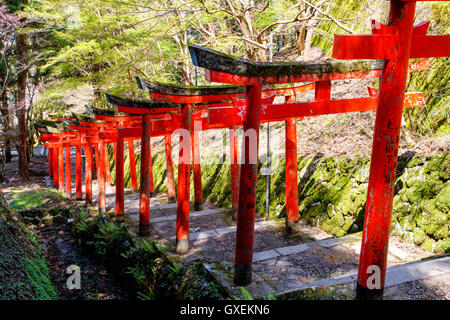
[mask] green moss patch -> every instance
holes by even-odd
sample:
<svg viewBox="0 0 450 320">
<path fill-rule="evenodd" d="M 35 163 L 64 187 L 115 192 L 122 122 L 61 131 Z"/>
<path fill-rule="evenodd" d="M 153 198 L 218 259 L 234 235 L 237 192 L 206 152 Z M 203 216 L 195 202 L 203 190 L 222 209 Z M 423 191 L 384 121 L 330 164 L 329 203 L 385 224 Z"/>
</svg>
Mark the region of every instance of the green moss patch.
<svg viewBox="0 0 450 320">
<path fill-rule="evenodd" d="M 48 207 L 55 206 L 60 206 L 67 202 L 66 198 L 59 192 L 55 190 L 44 188 L 40 188 L 35 190 L 30 190 L 18 192 L 14 192 L 11 197 L 13 200 L 10 205 L 12 209 L 19 210 Z"/>
<path fill-rule="evenodd" d="M 16 299 L 50 300 L 57 299 L 58 297 L 49 277 L 48 269 L 45 260 L 43 252 L 33 234 L 22 222 L 19 216 L 13 213 L 8 207 L 5 200 L 1 196 L 0 213 L 0 300 L 18 300 Z"/>
</svg>

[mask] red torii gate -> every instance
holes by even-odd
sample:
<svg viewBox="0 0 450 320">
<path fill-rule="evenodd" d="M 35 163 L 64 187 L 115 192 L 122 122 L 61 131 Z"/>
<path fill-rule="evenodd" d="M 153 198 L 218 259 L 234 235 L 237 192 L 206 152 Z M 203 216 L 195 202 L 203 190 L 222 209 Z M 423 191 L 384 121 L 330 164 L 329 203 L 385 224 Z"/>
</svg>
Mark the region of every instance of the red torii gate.
<svg viewBox="0 0 450 320">
<path fill-rule="evenodd" d="M 379 59 L 384 60 L 383 72 L 380 83 L 380 88 L 373 142 L 367 199 L 360 259 L 358 274 L 356 295 L 358 299 L 382 299 L 384 290 L 391 217 L 398 156 L 398 146 L 400 133 L 403 99 L 406 85 L 408 62 L 410 58 L 437 57 L 450 56 L 450 35 L 425 35 L 430 22 L 425 22 L 413 27 L 416 2 L 415 0 L 392 0 L 390 4 L 389 21 L 387 26 L 372 20 L 372 35 L 335 35 L 333 53 L 333 58 L 344 59 Z"/>
<path fill-rule="evenodd" d="M 187 108 L 191 110 L 191 114 L 199 120 L 202 114 L 206 112 L 208 106 L 212 103 L 219 103 L 222 101 L 230 101 L 232 96 L 242 95 L 244 87 L 232 85 L 224 86 L 199 86 L 183 87 L 175 85 L 156 82 L 149 82 L 136 77 L 139 88 L 148 90 L 153 101 L 164 102 L 177 103 L 182 105 L 182 109 Z M 201 175 L 199 136 L 198 129 L 190 127 L 188 130 L 191 132 L 191 149 L 193 162 L 192 164 L 194 183 L 194 207 L 196 211 L 201 210 L 201 205 L 203 201 Z M 197 113 L 193 112 L 194 108 Z"/>
<path fill-rule="evenodd" d="M 231 106 L 230 99 L 244 95 L 245 87 L 240 85 L 216 86 L 191 86 L 189 87 L 163 83 L 145 81 L 136 76 L 136 80 L 140 89 L 147 89 L 151 97 L 154 101 L 169 102 L 184 104 L 195 104 L 195 108 L 199 111 L 198 116 L 207 111 L 210 115 L 211 110 L 225 108 Z M 208 121 L 207 127 L 202 126 L 203 130 L 215 128 L 225 128 L 229 127 L 230 149 L 230 169 L 231 183 L 232 205 L 232 217 L 235 221 L 238 205 L 238 182 L 239 170 L 237 146 L 236 131 L 236 126 L 227 124 L 227 117 L 223 117 L 215 122 Z M 198 132 L 194 131 L 191 140 L 193 160 L 195 203 L 196 210 L 202 201 L 201 169 L 199 155 Z M 263 90 L 264 95 L 292 96 L 311 90 L 315 90 L 315 83 L 310 83 L 305 85 L 288 88 L 282 88 Z M 222 103 L 216 101 L 229 101 Z"/>
<path fill-rule="evenodd" d="M 135 101 L 121 98 L 106 94 L 108 102 L 118 106 L 119 112 L 136 114 L 140 114 L 142 118 L 141 139 L 140 193 L 139 220 L 139 235 L 144 236 L 150 234 L 150 217 L 149 213 L 150 207 L 150 175 L 151 147 L 150 142 L 152 131 L 153 118 L 161 118 L 165 115 L 175 112 L 179 110 L 179 106 L 175 104 L 162 103 L 151 101 Z M 118 142 L 124 137 L 120 135 L 121 129 L 125 133 L 128 128 L 118 129 Z M 131 136 L 140 128 L 130 128 L 134 131 Z M 119 160 L 117 164 L 121 165 L 124 163 Z M 125 134 L 127 137 L 131 134 Z"/>
<path fill-rule="evenodd" d="M 107 112 L 104 110 L 93 110 L 96 114 L 96 118 L 100 120 L 117 122 L 118 126 L 107 131 L 101 132 L 99 134 L 99 138 L 112 142 L 115 146 L 116 172 L 116 218 L 120 219 L 124 213 L 124 173 L 123 150 L 123 142 L 127 140 L 132 141 L 142 138 L 142 116 L 128 115 L 122 113 L 118 114 L 114 112 Z M 154 131 L 161 131 L 161 128 L 155 129 L 154 122 L 158 120 L 170 120 L 170 114 L 152 115 L 152 136 L 158 136 L 162 134 Z M 174 190 L 173 171 L 173 167 L 170 160 L 167 165 L 168 185 L 172 185 Z M 150 195 L 154 192 L 154 188 L 151 165 L 151 161 L 150 159 L 149 177 Z M 174 192 L 169 188 L 169 201 L 175 198 Z M 108 95 L 108 99 L 115 101 L 118 101 L 120 98 Z M 169 158 L 171 161 L 171 156 L 169 153 Z"/>
<path fill-rule="evenodd" d="M 101 186 L 104 182 L 105 158 L 99 156 L 99 153 L 104 156 L 105 148 L 104 144 L 100 140 L 98 136 L 99 132 L 107 130 L 112 124 L 107 122 L 102 122 L 93 120 L 89 121 L 84 120 L 74 121 L 68 121 L 68 125 L 70 130 L 81 132 L 85 135 L 84 145 L 85 151 L 85 182 L 86 194 L 85 201 L 87 204 L 92 202 L 92 175 L 94 155 L 91 147 L 95 147 L 95 156 L 96 168 L 99 191 L 99 197 L 98 202 L 99 210 L 103 211 L 106 203 L 101 200 L 104 199 Z M 81 164 L 76 169 L 81 170 Z"/>
<path fill-rule="evenodd" d="M 223 127 L 224 126 L 211 126 L 207 124 L 206 118 L 202 118 L 201 116 L 210 104 L 206 102 L 211 102 L 215 100 L 221 101 L 225 98 L 229 100 L 231 98 L 225 94 L 219 95 L 208 94 L 208 95 L 194 97 L 195 101 L 205 103 L 196 108 L 197 112 L 192 113 L 192 103 L 181 103 L 181 113 L 175 113 L 180 107 L 171 110 L 172 121 L 168 121 L 165 123 L 156 120 L 152 122 L 152 127 L 159 124 L 160 128 L 154 133 L 154 127 L 145 134 L 144 130 L 123 128 L 119 130 L 119 135 L 135 135 L 141 132 L 143 139 L 146 135 L 150 140 L 150 131 L 152 136 L 164 135 L 167 136 L 177 129 L 184 129 L 192 133 L 192 121 L 197 120 L 202 121 L 202 129 L 206 130 Z M 177 253 L 185 253 L 189 251 L 189 214 L 190 156 L 191 146 L 189 141 L 183 141 L 189 137 L 181 137 L 185 147 L 180 149 L 180 153 L 177 203 Z M 122 112 L 145 114 L 151 113 L 153 109 L 147 109 L 149 102 L 126 100 L 108 95 L 108 102 L 118 105 L 118 110 Z M 145 229 L 145 224 L 149 219 L 148 209 L 144 206 L 140 206 L 140 216 L 144 216 L 140 221 L 140 230 Z M 197 184 L 196 189 L 201 191 L 201 178 Z M 153 102 L 153 104 L 162 104 L 162 102 Z M 222 92 L 223 88 L 215 88 Z M 193 144 L 194 147 L 198 147 L 198 144 Z M 173 103 L 169 106 L 179 105 Z M 196 174 L 200 174 L 199 170 Z"/>
<path fill-rule="evenodd" d="M 39 141 L 44 142 L 49 149 L 49 173 L 53 178 L 53 185 L 62 191 L 64 187 L 62 179 L 62 184 L 60 184 L 60 180 L 58 176 L 59 172 L 59 160 L 60 148 L 61 150 L 61 161 L 63 164 L 63 158 L 60 140 L 63 138 L 61 131 L 62 123 L 60 119 L 54 120 L 41 120 L 34 124 L 35 127 L 40 134 Z"/>
<path fill-rule="evenodd" d="M 226 103 L 206 103 L 218 98 L 223 99 L 231 98 L 234 102 L 238 101 L 237 97 L 244 93 L 244 86 L 217 86 L 187 87 L 155 82 L 149 82 L 142 80 L 137 77 L 137 81 L 140 88 L 148 89 L 153 100 L 180 103 L 203 103 L 195 106 L 208 112 L 208 127 L 219 128 L 230 128 L 231 187 L 232 191 L 232 206 L 237 212 L 238 202 L 238 186 L 239 167 L 237 163 L 237 141 L 234 134 L 237 126 L 241 126 L 245 111 L 242 107 L 233 107 Z M 304 85 L 290 88 L 280 88 L 261 91 L 265 96 L 274 95 L 285 96 L 286 101 L 292 101 L 296 94 L 312 90 L 316 90 L 316 96 L 322 103 L 317 106 L 312 103 L 314 111 L 312 115 L 312 108 L 307 108 L 307 113 L 290 112 L 286 113 L 280 113 L 280 108 L 273 108 L 272 103 L 274 96 L 268 97 L 267 106 L 264 110 L 265 114 L 264 122 L 286 120 L 287 158 L 288 158 L 286 171 L 287 181 L 286 187 L 287 191 L 287 232 L 290 233 L 298 220 L 298 205 L 296 147 L 296 124 L 293 118 L 339 112 L 345 112 L 375 110 L 376 106 L 376 97 L 344 100 L 343 103 L 326 108 L 322 106 L 327 102 L 320 99 L 330 95 L 330 86 L 316 86 L 315 82 Z M 411 94 L 409 106 L 417 106 L 422 104 L 422 94 Z M 422 61 L 415 68 L 421 69 L 429 65 Z M 199 177 L 196 190 L 201 190 L 201 179 Z M 191 139 L 195 139 L 196 135 L 191 135 Z M 371 97 L 376 94 L 371 91 Z M 306 103 L 303 108 L 309 107 Z M 203 131 L 208 129 L 202 127 Z M 194 158 L 194 169 L 196 160 Z M 194 142 L 192 142 L 194 152 Z"/>
<path fill-rule="evenodd" d="M 58 140 L 58 138 L 52 134 L 60 131 L 56 129 L 56 125 L 54 128 L 55 123 L 50 121 L 46 121 L 46 124 L 41 124 L 41 120 L 40 122 L 34 124 L 36 129 L 39 134 L 39 142 L 43 142 L 44 146 L 48 148 L 48 170 L 49 176 L 54 178 L 53 181 L 53 186 L 58 188 L 58 180 L 55 176 L 56 167 L 54 162 L 56 157 L 57 151 L 55 144 Z M 48 123 L 51 123 L 52 127 L 50 128 L 48 127 Z"/>
<path fill-rule="evenodd" d="M 64 188 L 64 175 L 63 148 L 66 148 L 66 154 L 65 165 L 66 169 L 65 182 L 66 186 L 65 190 L 66 194 L 71 195 L 71 178 L 70 147 L 76 147 L 76 165 L 75 178 L 76 200 L 82 200 L 81 155 L 81 147 L 84 143 L 85 138 L 77 132 L 64 130 L 58 133 L 55 132 L 51 133 L 41 133 L 39 140 L 40 142 L 44 142 L 44 146 L 49 148 L 49 175 L 54 178 L 54 185 L 58 187 L 58 189 L 63 190 Z"/>
<path fill-rule="evenodd" d="M 108 128 L 108 132 L 113 131 L 118 128 L 131 127 L 137 127 L 142 126 L 142 117 L 133 115 L 134 114 L 119 113 L 114 110 L 108 110 L 89 107 L 90 112 L 93 113 L 96 119 L 97 120 L 110 122 L 114 124 L 113 128 Z M 134 140 L 138 139 L 138 137 L 133 137 L 124 140 L 128 142 L 128 148 L 130 163 L 130 174 L 132 189 L 137 191 L 137 177 L 135 161 Z M 113 145 L 114 149 L 114 155 L 116 155 L 117 142 L 111 141 Z M 100 135 L 102 135 L 105 133 L 101 132 Z M 151 182 L 152 185 L 152 179 Z"/>
<path fill-rule="evenodd" d="M 357 61 L 346 64 L 338 61 L 330 61 L 318 64 L 300 63 L 285 64 L 273 63 L 260 63 L 235 59 L 212 50 L 200 47 L 190 46 L 189 48 L 194 65 L 206 68 L 205 74 L 208 81 L 246 85 L 246 110 L 248 116 L 243 121 L 244 133 L 248 130 L 254 130 L 258 138 L 260 118 L 262 93 L 261 87 L 263 83 L 290 83 L 316 81 L 316 100 L 309 106 L 310 108 L 297 115 L 290 113 L 290 109 L 305 108 L 306 104 L 289 103 L 280 108 L 271 115 L 282 120 L 292 117 L 314 116 L 314 111 L 320 114 L 320 110 L 328 110 L 328 114 L 334 110 L 344 110 L 351 107 L 356 102 L 351 99 L 343 100 L 330 100 L 330 86 L 331 80 L 353 79 L 379 77 L 381 73 L 381 64 L 377 63 L 372 64 Z M 257 158 L 249 153 L 249 141 L 245 138 L 243 150 L 245 154 L 244 161 L 241 165 L 239 192 L 239 212 L 237 222 L 235 264 L 235 273 L 234 282 L 238 285 L 246 285 L 251 283 L 251 265 L 253 258 L 253 243 L 256 196 Z M 288 145 L 291 150 L 294 139 L 288 139 Z M 275 106 L 266 108 L 265 113 L 268 113 L 272 108 L 276 111 Z M 253 163 L 249 163 L 251 156 L 253 157 Z M 294 135 L 290 132 L 289 136 L 293 138 Z M 310 109 L 313 105 L 315 110 Z"/>
<path fill-rule="evenodd" d="M 315 93 L 316 100 L 312 102 L 296 102 L 295 96 L 286 96 L 286 103 L 278 104 L 269 104 L 261 110 L 260 121 L 262 123 L 285 120 L 285 134 L 286 148 L 285 152 L 286 160 L 285 174 L 286 184 L 286 232 L 289 234 L 293 233 L 299 220 L 298 203 L 297 151 L 297 137 L 296 120 L 302 118 L 313 117 L 328 114 L 359 112 L 376 110 L 378 95 L 378 90 L 368 87 L 369 97 L 365 98 L 360 98 L 336 100 L 330 100 L 330 86 L 317 86 Z M 242 126 L 246 115 L 246 99 L 241 99 L 233 98 L 233 107 L 211 108 L 208 114 L 208 122 L 212 124 L 225 122 L 229 125 L 238 126 Z M 423 103 L 423 93 L 407 93 L 405 97 L 404 108 L 415 107 L 420 107 Z"/>
<path fill-rule="evenodd" d="M 141 89 L 147 89 L 152 99 L 156 101 L 177 103 L 189 105 L 195 105 L 195 109 L 199 112 L 192 114 L 199 117 L 205 112 L 214 109 L 230 106 L 230 99 L 243 95 L 245 87 L 241 86 L 194 86 L 188 87 L 156 82 L 149 82 L 136 77 L 138 85 Z M 234 125 L 227 125 L 227 119 L 222 119 L 213 124 L 209 120 L 207 124 L 203 123 L 202 130 L 225 128 L 230 127 L 230 165 L 232 204 L 232 216 L 235 220 L 238 204 L 238 181 L 239 171 L 236 133 Z M 199 146 L 198 139 L 198 131 L 194 129 L 194 134 L 191 134 L 191 140 L 193 164 L 195 200 L 195 206 L 198 210 L 202 199 L 202 190 Z M 315 89 L 315 83 L 311 83 L 306 85 L 289 88 L 282 88 L 265 90 L 263 91 L 267 96 L 272 95 L 267 102 L 269 104 L 273 102 L 275 94 L 284 96 L 293 95 Z M 185 219 L 186 224 L 185 229 L 188 230 L 189 220 Z M 219 101 L 229 101 L 227 102 L 217 102 Z M 182 214 L 185 216 L 186 212 Z"/>
<path fill-rule="evenodd" d="M 120 128 L 127 127 L 142 127 L 142 117 L 129 115 L 115 114 L 108 111 L 94 108 L 93 112 L 97 120 L 106 121 L 112 125 L 108 129 L 98 133 L 99 141 L 99 145 L 102 145 L 104 150 L 100 149 L 100 163 L 105 163 L 109 169 L 109 159 L 107 153 L 107 143 L 113 143 L 116 172 L 116 218 L 121 220 L 124 210 L 124 172 L 123 168 L 124 156 L 124 140 L 128 142 L 130 165 L 130 173 L 132 184 L 132 189 L 137 191 L 137 184 L 135 159 L 134 150 L 134 141 L 139 137 L 132 137 L 125 139 L 118 139 L 110 136 Z M 106 210 L 106 190 L 105 179 L 108 180 L 108 171 L 100 169 L 99 186 L 99 202 L 102 210 Z"/>
<path fill-rule="evenodd" d="M 65 179 L 66 185 L 65 193 L 71 196 L 71 175 L 70 152 L 70 147 L 80 145 L 82 137 L 76 132 L 64 130 L 66 127 L 62 121 L 58 119 L 53 121 L 43 120 L 36 122 L 35 127 L 40 134 L 39 141 L 41 142 L 45 142 L 44 146 L 49 148 L 49 175 L 54 178 L 54 186 L 63 191 L 64 187 L 64 171 L 63 148 L 66 148 L 66 157 L 65 161 L 66 167 L 66 175 Z M 76 199 L 81 199 L 82 195 L 81 188 L 81 172 L 76 172 Z M 77 158 L 81 163 L 81 158 Z"/>
<path fill-rule="evenodd" d="M 69 143 L 66 141 L 62 147 L 66 147 L 66 168 L 70 168 L 70 147 L 76 146 L 76 198 L 81 200 L 82 196 L 81 171 L 81 145 L 87 147 L 89 140 L 89 147 L 93 145 L 96 151 L 95 161 L 96 165 L 99 188 L 104 190 L 104 180 L 106 175 L 106 179 L 110 184 L 109 162 L 102 150 L 106 151 L 106 146 L 98 137 L 99 133 L 109 130 L 113 127 L 118 127 L 135 123 L 133 122 L 124 123 L 121 118 L 120 120 L 107 123 L 103 121 L 108 121 L 107 116 L 98 116 L 102 122 L 93 122 L 93 119 L 83 115 L 74 115 L 74 118 L 64 120 L 72 131 L 63 131 L 53 134 L 54 139 L 69 139 Z M 54 166 L 57 172 L 54 176 L 55 184 L 62 190 L 64 187 L 64 175 L 58 174 L 58 171 L 64 172 L 62 158 L 62 149 L 56 144 L 57 157 L 54 156 L 53 148 L 49 148 L 49 164 L 52 163 L 52 172 Z M 92 202 L 92 171 L 94 156 L 91 150 L 88 150 L 86 156 L 86 172 L 90 171 L 86 176 L 86 203 Z M 135 163 L 131 161 L 131 169 L 135 168 L 131 173 L 133 184 L 137 190 L 136 178 Z M 66 193 L 70 194 L 71 190 L 71 177 L 66 172 Z M 99 204 L 101 211 L 106 201 L 102 201 L 103 195 L 101 191 L 99 194 Z M 134 148 L 130 145 L 130 153 L 134 160 Z M 78 138 L 78 140 L 70 139 L 70 136 Z M 45 139 L 46 136 L 41 136 L 40 139 Z"/>
<path fill-rule="evenodd" d="M 59 158 L 61 158 L 61 163 L 63 160 L 63 156 L 59 157 L 60 153 L 60 148 L 62 154 L 62 143 L 60 142 L 61 138 L 61 133 L 51 132 L 53 133 L 42 133 L 39 138 L 39 141 L 46 143 L 43 145 L 49 148 L 49 168 L 50 176 L 53 177 L 53 184 L 57 189 L 63 190 L 64 186 L 62 180 L 60 185 L 59 172 Z M 63 173 L 64 176 L 64 170 Z"/>
</svg>

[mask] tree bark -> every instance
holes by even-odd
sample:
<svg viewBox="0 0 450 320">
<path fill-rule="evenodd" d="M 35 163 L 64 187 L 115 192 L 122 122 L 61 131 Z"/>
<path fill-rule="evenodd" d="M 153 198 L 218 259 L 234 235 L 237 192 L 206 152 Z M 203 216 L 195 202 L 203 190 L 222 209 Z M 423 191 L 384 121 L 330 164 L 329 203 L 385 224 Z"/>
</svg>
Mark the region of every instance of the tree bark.
<svg viewBox="0 0 450 320">
<path fill-rule="evenodd" d="M 2 93 L 2 108 L 1 110 L 3 118 L 3 123 L 5 132 L 9 131 L 10 129 L 10 119 L 8 102 L 7 95 L 7 88 L 4 88 L 3 92 Z M 11 142 L 9 138 L 5 136 L 5 162 L 11 162 L 12 158 L 11 153 Z"/>
<path fill-rule="evenodd" d="M 28 152 L 26 120 L 26 87 L 27 73 L 28 71 L 26 67 L 26 34 L 17 34 L 16 39 L 17 52 L 19 73 L 18 74 L 18 96 L 16 106 L 16 110 L 18 119 L 19 131 L 19 174 L 24 181 L 27 181 L 29 177 L 28 166 Z"/>
</svg>

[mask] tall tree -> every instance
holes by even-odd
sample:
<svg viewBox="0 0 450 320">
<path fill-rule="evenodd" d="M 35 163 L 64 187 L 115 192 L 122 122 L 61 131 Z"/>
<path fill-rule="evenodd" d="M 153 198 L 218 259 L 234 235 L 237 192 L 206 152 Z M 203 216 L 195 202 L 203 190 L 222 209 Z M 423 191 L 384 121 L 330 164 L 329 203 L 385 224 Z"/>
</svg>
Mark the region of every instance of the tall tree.
<svg viewBox="0 0 450 320">
<path fill-rule="evenodd" d="M 18 85 L 16 111 L 18 119 L 19 133 L 19 140 L 18 144 L 19 156 L 19 174 L 23 180 L 28 180 L 29 176 L 28 169 L 28 149 L 27 136 L 26 113 L 26 91 L 27 87 L 26 83 L 28 74 L 27 60 L 26 51 L 27 53 L 26 34 L 22 33 L 18 33 L 16 37 L 17 58 L 18 70 Z"/>
</svg>

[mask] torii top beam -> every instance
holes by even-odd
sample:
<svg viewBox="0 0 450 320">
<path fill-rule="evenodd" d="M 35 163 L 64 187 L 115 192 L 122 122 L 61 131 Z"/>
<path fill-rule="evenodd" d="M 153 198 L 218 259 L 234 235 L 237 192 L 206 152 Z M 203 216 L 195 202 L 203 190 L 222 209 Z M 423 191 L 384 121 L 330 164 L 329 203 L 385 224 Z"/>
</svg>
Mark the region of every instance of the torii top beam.
<svg viewBox="0 0 450 320">
<path fill-rule="evenodd" d="M 196 46 L 188 46 L 194 66 L 205 68 L 205 77 L 208 81 L 217 82 L 244 85 L 252 85 L 258 83 L 264 84 L 293 83 L 317 81 L 369 78 L 376 78 L 381 76 L 383 63 L 380 61 L 374 61 L 370 62 L 364 61 L 354 60 L 347 62 L 338 61 L 330 58 L 328 61 L 319 63 L 294 62 L 286 63 L 270 62 L 272 63 L 250 61 L 250 60 L 236 58 L 207 48 Z M 425 66 L 423 62 L 414 66 L 411 71 L 429 66 L 429 62 Z"/>
<path fill-rule="evenodd" d="M 117 105 L 119 112 L 122 112 L 134 114 L 148 114 L 152 115 L 156 117 L 162 117 L 162 115 L 166 114 L 180 111 L 180 107 L 178 104 L 150 101 L 143 101 L 126 99 L 117 97 L 107 93 L 105 93 L 108 102 L 112 104 Z"/>
<path fill-rule="evenodd" d="M 91 107 L 90 110 L 94 115 L 96 120 L 107 121 L 115 123 L 119 126 L 123 124 L 127 125 L 130 123 L 134 123 L 137 125 L 142 123 L 142 116 L 137 115 L 128 113 L 117 112 L 116 110 L 98 109 L 100 108 Z"/>
<path fill-rule="evenodd" d="M 169 102 L 185 104 L 190 103 L 203 103 L 223 101 L 230 101 L 232 97 L 242 96 L 245 92 L 245 87 L 240 85 L 206 86 L 186 86 L 149 81 L 144 80 L 137 77 L 136 78 L 139 88 L 148 90 L 151 96 L 152 100 L 162 102 Z M 315 82 L 304 85 L 296 86 L 288 88 L 283 88 L 267 89 L 263 90 L 263 95 L 268 96 L 273 94 L 279 96 L 290 96 L 294 95 L 315 89 Z"/>
<path fill-rule="evenodd" d="M 63 129 L 63 123 L 61 120 L 57 121 L 44 120 L 40 120 L 36 122 L 35 121 L 34 126 L 39 133 L 44 133 L 61 132 L 59 131 Z"/>
<path fill-rule="evenodd" d="M 178 106 L 175 113 L 172 107 L 166 110 L 170 118 L 161 118 L 161 114 L 152 114 L 151 125 L 152 137 L 160 136 L 170 134 L 177 129 L 183 128 L 183 117 L 180 112 L 180 107 Z M 124 110 L 132 110 L 136 109 L 135 113 L 141 113 L 146 112 L 145 106 L 147 102 L 131 100 L 108 95 L 109 97 L 109 102 L 118 106 L 119 111 Z M 137 126 L 132 128 L 121 128 L 117 130 L 113 130 L 108 134 L 101 134 L 102 137 L 114 139 L 119 138 L 123 138 L 140 137 L 142 134 L 142 126 Z M 202 131 L 213 129 L 226 128 L 223 124 L 209 124 L 207 118 L 202 116 L 209 106 L 223 106 L 221 105 L 231 106 L 231 103 L 225 104 L 209 104 L 207 103 L 203 105 L 205 109 L 192 113 L 191 120 L 202 121 Z M 174 104 L 168 104 L 171 106 Z"/>
<path fill-rule="evenodd" d="M 243 94 L 245 90 L 243 86 L 232 85 L 210 86 L 186 86 L 146 81 L 136 77 L 137 83 L 140 89 L 145 89 L 150 92 L 152 100 L 160 102 L 166 102 L 186 104 L 203 103 L 208 102 L 229 101 L 231 97 Z"/>
</svg>

